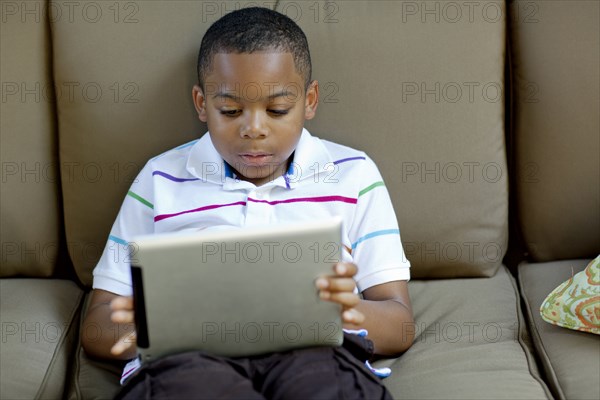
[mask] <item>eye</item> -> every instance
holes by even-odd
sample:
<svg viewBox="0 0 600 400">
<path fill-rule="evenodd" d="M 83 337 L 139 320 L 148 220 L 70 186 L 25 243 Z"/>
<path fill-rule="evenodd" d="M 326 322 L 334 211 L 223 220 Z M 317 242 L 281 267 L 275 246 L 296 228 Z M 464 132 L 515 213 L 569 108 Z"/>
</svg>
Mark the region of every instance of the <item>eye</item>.
<svg viewBox="0 0 600 400">
<path fill-rule="evenodd" d="M 283 116 L 288 114 L 289 112 L 289 110 L 279 110 L 269 109 L 268 112 L 277 116 Z"/>
<path fill-rule="evenodd" d="M 220 110 L 221 115 L 223 115 L 229 117 L 234 117 L 238 116 L 241 112 L 241 110 L 235 109 L 233 110 Z"/>
</svg>

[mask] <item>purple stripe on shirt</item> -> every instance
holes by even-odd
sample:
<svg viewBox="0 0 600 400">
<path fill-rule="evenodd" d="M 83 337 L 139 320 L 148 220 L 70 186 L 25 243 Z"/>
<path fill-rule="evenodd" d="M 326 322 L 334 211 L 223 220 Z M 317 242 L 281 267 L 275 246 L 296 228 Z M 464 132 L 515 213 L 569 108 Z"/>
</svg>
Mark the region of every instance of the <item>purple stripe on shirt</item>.
<svg viewBox="0 0 600 400">
<path fill-rule="evenodd" d="M 164 214 L 158 215 L 154 217 L 154 221 L 157 222 L 169 218 L 185 214 L 204 211 L 218 208 L 238 205 L 245 206 L 247 202 L 243 201 L 236 202 L 227 204 L 218 204 L 210 205 L 194 209 L 171 214 Z"/>
<path fill-rule="evenodd" d="M 363 160 L 367 159 L 363 156 L 358 156 L 356 157 L 352 157 L 338 160 L 333 162 L 334 165 L 336 165 L 344 162 L 356 160 Z"/>
<path fill-rule="evenodd" d="M 247 200 L 251 202 L 262 203 L 266 203 L 270 205 L 273 205 L 285 203 L 306 202 L 343 202 L 353 204 L 357 204 L 357 198 L 352 198 L 340 196 L 323 196 L 321 197 L 316 197 L 296 198 L 281 200 L 271 201 L 254 199 L 249 197 Z"/>
<path fill-rule="evenodd" d="M 135 366 L 126 371 L 124 371 L 121 378 L 125 378 L 126 377 L 133 372 L 138 369 L 139 369 L 139 366 Z"/>
<path fill-rule="evenodd" d="M 160 171 L 153 171 L 152 175 L 158 175 L 175 182 L 179 182 L 196 181 L 200 179 L 196 178 L 178 178 L 164 172 Z"/>
</svg>

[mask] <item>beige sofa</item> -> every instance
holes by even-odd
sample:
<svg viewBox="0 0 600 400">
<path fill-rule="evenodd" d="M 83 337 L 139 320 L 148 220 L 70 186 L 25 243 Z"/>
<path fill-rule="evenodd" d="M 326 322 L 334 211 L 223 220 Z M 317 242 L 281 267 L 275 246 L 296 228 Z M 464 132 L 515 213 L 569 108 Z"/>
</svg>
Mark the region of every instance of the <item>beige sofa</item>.
<svg viewBox="0 0 600 400">
<path fill-rule="evenodd" d="M 599 2 L 582 0 L 462 1 L 140 1 L 1 1 L 1 163 L 2 167 L 0 399 L 59 398 L 110 398 L 117 392 L 121 364 L 88 359 L 79 345 L 79 336 L 98 333 L 79 329 L 95 266 L 121 202 L 133 178 L 149 157 L 200 136 L 207 129 L 197 121 L 189 92 L 195 81 L 195 59 L 202 34 L 218 17 L 237 7 L 257 4 L 277 9 L 295 19 L 308 35 L 316 77 L 321 83 L 321 102 L 316 119 L 307 126 L 313 134 L 365 150 L 378 164 L 393 198 L 413 279 L 409 284 L 416 322 L 416 342 L 401 358 L 378 361 L 394 370 L 385 383 L 397 399 L 444 398 L 545 398 L 600 399 L 600 337 L 543 323 L 537 311 L 546 294 L 600 253 Z"/>
</svg>

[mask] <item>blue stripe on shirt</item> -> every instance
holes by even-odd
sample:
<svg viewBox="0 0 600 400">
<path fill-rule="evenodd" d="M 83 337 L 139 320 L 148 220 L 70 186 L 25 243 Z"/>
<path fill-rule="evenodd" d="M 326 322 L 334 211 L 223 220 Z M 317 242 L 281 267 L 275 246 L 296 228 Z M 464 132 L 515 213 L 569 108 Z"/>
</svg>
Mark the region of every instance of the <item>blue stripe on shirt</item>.
<svg viewBox="0 0 600 400">
<path fill-rule="evenodd" d="M 120 238 L 113 235 L 109 235 L 109 240 L 111 240 L 117 243 L 128 247 L 129 243 L 123 239 Z"/>
<path fill-rule="evenodd" d="M 386 230 L 381 230 L 372 232 L 365 235 L 360 238 L 354 243 L 353 242 L 352 246 L 353 251 L 358 245 L 359 244 L 364 241 L 378 236 L 395 234 L 399 235 L 400 233 L 399 229 L 388 229 Z"/>
</svg>

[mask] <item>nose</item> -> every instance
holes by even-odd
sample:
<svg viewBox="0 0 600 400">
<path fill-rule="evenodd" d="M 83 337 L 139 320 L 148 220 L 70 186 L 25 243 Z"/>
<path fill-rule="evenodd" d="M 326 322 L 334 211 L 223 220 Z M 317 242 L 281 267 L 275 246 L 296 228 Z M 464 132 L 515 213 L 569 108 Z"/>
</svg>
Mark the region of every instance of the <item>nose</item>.
<svg viewBox="0 0 600 400">
<path fill-rule="evenodd" d="M 254 139 L 266 137 L 268 134 L 268 129 L 265 122 L 265 118 L 266 116 L 259 112 L 248 112 L 247 118 L 245 120 L 241 128 L 240 133 L 241 137 L 246 138 Z"/>
</svg>

